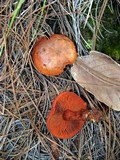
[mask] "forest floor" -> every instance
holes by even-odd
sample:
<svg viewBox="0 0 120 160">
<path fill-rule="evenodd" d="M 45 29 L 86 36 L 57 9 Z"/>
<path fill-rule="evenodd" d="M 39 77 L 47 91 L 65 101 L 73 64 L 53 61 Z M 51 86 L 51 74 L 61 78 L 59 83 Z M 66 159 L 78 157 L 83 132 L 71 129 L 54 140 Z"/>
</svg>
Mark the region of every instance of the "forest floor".
<svg viewBox="0 0 120 160">
<path fill-rule="evenodd" d="M 31 57 L 33 46 L 38 38 L 44 35 L 48 37 L 54 33 L 66 35 L 75 43 L 78 55 L 79 56 L 88 54 L 88 50 L 95 49 L 96 41 L 100 38 L 98 34 L 102 19 L 102 16 L 106 7 L 107 6 L 112 8 L 112 1 L 108 4 L 107 0 L 100 1 L 78 0 L 30 0 L 25 1 L 23 0 L 1 0 L 0 3 L 0 160 L 19 160 L 17 159 L 26 160 L 77 160 L 120 160 L 120 113 L 106 107 L 98 101 L 95 97 L 90 94 L 75 82 L 70 72 L 70 66 L 66 67 L 63 73 L 58 76 L 45 76 L 37 72 L 33 65 Z M 102 121 L 98 123 L 87 121 L 80 132 L 72 138 L 63 140 L 52 136 L 46 126 L 46 119 L 49 111 L 50 111 L 53 100 L 58 94 L 64 91 L 69 91 L 69 90 L 83 97 L 87 103 L 90 108 L 89 99 L 90 96 L 94 102 L 95 107 L 105 111 L 107 121 Z M 92 39 L 86 38 L 87 33 L 86 30 L 90 31 L 92 35 Z M 95 15 L 99 19 L 97 24 L 95 20 Z M 118 0 L 116 0 L 116 4 L 120 5 Z M 86 35 L 82 33 L 86 32 Z"/>
</svg>

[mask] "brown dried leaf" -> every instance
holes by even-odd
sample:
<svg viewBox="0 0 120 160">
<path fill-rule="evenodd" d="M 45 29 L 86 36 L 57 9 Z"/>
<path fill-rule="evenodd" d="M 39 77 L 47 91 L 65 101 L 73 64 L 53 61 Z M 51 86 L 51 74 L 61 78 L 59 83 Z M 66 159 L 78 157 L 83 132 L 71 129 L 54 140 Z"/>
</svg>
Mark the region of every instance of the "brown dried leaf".
<svg viewBox="0 0 120 160">
<path fill-rule="evenodd" d="M 120 65 L 113 60 L 108 56 L 102 53 L 96 51 L 92 51 L 91 50 L 90 55 L 83 56 L 78 58 L 76 62 L 71 69 L 71 73 L 76 82 L 83 87 L 88 91 L 92 93 L 98 100 L 104 103 L 108 106 L 115 110 L 120 111 Z"/>
</svg>

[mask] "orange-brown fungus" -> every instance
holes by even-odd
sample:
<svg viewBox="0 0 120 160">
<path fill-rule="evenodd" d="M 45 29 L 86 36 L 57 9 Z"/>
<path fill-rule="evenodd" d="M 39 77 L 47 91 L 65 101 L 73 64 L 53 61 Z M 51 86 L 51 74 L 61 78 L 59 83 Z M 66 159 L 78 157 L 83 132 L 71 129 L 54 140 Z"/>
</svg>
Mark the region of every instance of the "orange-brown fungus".
<svg viewBox="0 0 120 160">
<path fill-rule="evenodd" d="M 92 110 L 86 111 L 86 116 L 88 121 L 89 120 L 94 122 L 98 122 L 105 119 L 105 115 L 99 110 L 98 109 L 94 109 Z M 88 113 L 87 114 L 87 112 L 88 112 Z"/>
<path fill-rule="evenodd" d="M 54 75 L 58 75 L 62 73 L 65 66 L 69 64 L 73 64 L 75 61 L 77 57 L 76 49 L 74 44 L 69 38 L 64 35 L 57 34 L 53 34 L 48 40 L 46 37 L 41 37 L 35 44 L 33 49 L 32 60 L 33 58 L 33 63 L 36 69 L 41 73 L 45 75 L 51 76 Z"/>
<path fill-rule="evenodd" d="M 62 93 L 56 97 L 54 101 L 53 100 L 52 108 L 49 114 L 48 113 L 47 123 L 47 127 L 53 136 L 63 139 L 72 137 L 73 136 L 80 131 L 80 130 L 83 126 L 85 121 L 82 117 L 82 112 L 85 112 L 87 109 L 87 105 L 79 96 L 72 92 L 64 92 Z"/>
</svg>

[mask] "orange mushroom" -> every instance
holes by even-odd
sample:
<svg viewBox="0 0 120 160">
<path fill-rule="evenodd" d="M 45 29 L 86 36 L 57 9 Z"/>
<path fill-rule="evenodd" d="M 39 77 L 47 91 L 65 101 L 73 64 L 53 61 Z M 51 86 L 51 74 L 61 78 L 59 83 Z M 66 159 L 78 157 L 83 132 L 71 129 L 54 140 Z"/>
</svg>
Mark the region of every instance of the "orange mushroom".
<svg viewBox="0 0 120 160">
<path fill-rule="evenodd" d="M 58 75 L 62 73 L 65 66 L 69 64 L 73 64 L 75 61 L 77 57 L 76 49 L 74 44 L 69 38 L 64 35 L 57 34 L 53 34 L 49 39 L 45 37 L 44 36 L 39 39 L 38 40 L 35 44 L 33 49 L 32 58 L 34 66 L 39 72 L 45 75 L 51 76 L 56 75 Z"/>
<path fill-rule="evenodd" d="M 54 137 L 61 138 L 61 139 L 70 138 L 79 132 L 83 126 L 86 120 L 98 121 L 101 120 L 102 116 L 101 112 L 99 113 L 98 109 L 90 110 L 87 109 L 87 105 L 86 102 L 83 101 L 81 97 L 72 92 L 64 92 L 60 94 L 54 99 L 52 106 L 52 108 L 47 118 L 47 127 L 51 134 L 52 133 Z"/>
<path fill-rule="evenodd" d="M 86 111 L 87 110 L 87 106 L 86 102 L 83 101 L 79 96 L 72 92 L 64 92 L 62 93 L 56 97 L 54 101 L 53 100 L 52 108 L 48 116 L 47 121 L 47 127 L 50 132 L 56 137 L 63 139 L 65 138 L 69 138 L 73 136 L 80 131 L 81 127 L 82 128 L 85 121 L 82 117 L 82 112 Z"/>
</svg>

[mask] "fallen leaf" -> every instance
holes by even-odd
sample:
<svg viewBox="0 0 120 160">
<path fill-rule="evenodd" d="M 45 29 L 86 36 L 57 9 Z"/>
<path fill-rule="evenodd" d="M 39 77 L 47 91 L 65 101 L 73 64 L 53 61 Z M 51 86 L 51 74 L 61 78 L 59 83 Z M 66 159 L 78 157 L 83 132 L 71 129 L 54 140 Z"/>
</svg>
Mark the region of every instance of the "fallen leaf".
<svg viewBox="0 0 120 160">
<path fill-rule="evenodd" d="M 91 51 L 89 55 L 78 57 L 76 62 L 71 69 L 71 73 L 76 82 L 80 84 L 79 85 L 83 87 L 88 91 L 94 95 L 98 100 L 104 103 L 108 106 L 117 111 L 120 111 L 120 65 L 113 60 L 108 56 L 102 53 L 95 51 Z"/>
</svg>

